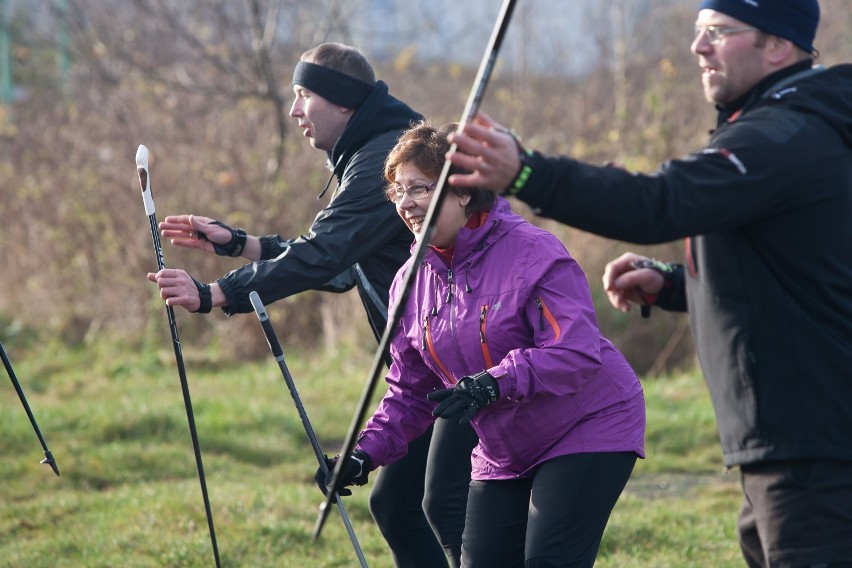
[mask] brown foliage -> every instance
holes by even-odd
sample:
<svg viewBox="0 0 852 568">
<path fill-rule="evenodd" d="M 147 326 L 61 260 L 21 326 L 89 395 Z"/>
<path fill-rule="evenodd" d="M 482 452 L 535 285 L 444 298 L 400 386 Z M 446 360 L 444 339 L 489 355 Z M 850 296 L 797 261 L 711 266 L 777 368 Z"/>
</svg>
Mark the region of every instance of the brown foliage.
<svg viewBox="0 0 852 568">
<path fill-rule="evenodd" d="M 327 39 L 352 40 L 341 3 L 207 1 L 202 7 L 159 0 L 119 2 L 71 0 L 67 20 L 72 65 L 64 78 L 47 64 L 55 52 L 52 28 L 38 37 L 14 33 L 16 76 L 29 90 L 26 99 L 0 107 L 0 188 L 0 244 L 4 252 L 0 283 L 0 312 L 29 326 L 47 329 L 72 342 L 95 340 L 101 332 L 141 341 L 154 327 L 166 335 L 160 303 L 144 274 L 156 268 L 148 225 L 139 197 L 134 161 L 136 146 L 143 142 L 151 150 L 151 175 L 158 216 L 188 212 L 213 216 L 253 233 L 295 236 L 306 231 L 321 204 L 314 198 L 327 180 L 323 154 L 309 147 L 288 123 L 289 75 L 302 50 Z M 593 162 L 620 161 L 632 169 L 649 171 L 666 158 L 681 155 L 702 144 L 713 113 L 701 98 L 697 69 L 687 46 L 694 12 L 676 2 L 656 1 L 642 18 L 629 14 L 630 1 L 612 0 L 590 15 L 600 56 L 582 77 L 537 71 L 522 63 L 501 64 L 488 90 L 483 110 L 515 128 L 531 146 L 549 153 L 568 153 Z M 638 370 L 655 372 L 693 364 L 691 343 L 682 316 L 658 313 L 648 322 L 608 309 L 599 283 L 605 262 L 631 247 L 533 218 L 522 204 L 519 211 L 560 236 L 584 267 L 597 300 L 602 328 L 627 354 Z M 409 33 L 393 59 L 376 59 L 378 73 L 396 95 L 437 122 L 458 120 L 476 69 L 447 50 L 446 60 L 417 58 L 417 36 Z M 286 346 L 331 348 L 339 341 L 374 349 L 356 294 L 336 295 L 311 292 L 278 303 L 270 312 Z M 253 316 L 198 316 L 179 313 L 185 343 L 222 347 L 237 356 L 265 354 L 266 347 Z M 848 0 L 823 0 L 824 23 L 817 41 L 826 64 L 852 59 L 852 43 L 846 29 L 852 13 Z M 164 243 L 166 265 L 185 268 L 199 279 L 211 281 L 240 262 L 181 250 Z M 680 244 L 637 249 L 664 259 L 680 259 Z M 278 34 L 272 23 L 284 18 L 288 34 Z"/>
</svg>

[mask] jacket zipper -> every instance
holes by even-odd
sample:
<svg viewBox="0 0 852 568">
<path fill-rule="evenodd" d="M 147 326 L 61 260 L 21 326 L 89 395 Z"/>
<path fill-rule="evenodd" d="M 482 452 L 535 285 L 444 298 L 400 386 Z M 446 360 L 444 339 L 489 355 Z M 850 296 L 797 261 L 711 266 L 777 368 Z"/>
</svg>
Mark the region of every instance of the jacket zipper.
<svg viewBox="0 0 852 568">
<path fill-rule="evenodd" d="M 423 337 L 422 346 L 425 351 L 427 348 L 433 360 L 450 383 L 450 384 L 454 384 L 457 382 L 448 371 L 438 356 L 436 351 L 432 342 L 431 333 L 428 316 L 424 316 L 423 321 Z"/>
<path fill-rule="evenodd" d="M 480 315 L 480 328 L 479 328 L 481 347 L 487 370 L 494 366 L 489 352 L 486 337 L 486 324 L 488 305 L 482 305 Z"/>
<path fill-rule="evenodd" d="M 540 331 L 544 331 L 545 327 L 545 319 L 549 322 L 553 329 L 555 334 L 554 341 L 556 341 L 559 337 L 561 332 L 557 321 L 540 296 L 535 298 L 535 300 L 540 314 L 539 327 Z"/>
</svg>

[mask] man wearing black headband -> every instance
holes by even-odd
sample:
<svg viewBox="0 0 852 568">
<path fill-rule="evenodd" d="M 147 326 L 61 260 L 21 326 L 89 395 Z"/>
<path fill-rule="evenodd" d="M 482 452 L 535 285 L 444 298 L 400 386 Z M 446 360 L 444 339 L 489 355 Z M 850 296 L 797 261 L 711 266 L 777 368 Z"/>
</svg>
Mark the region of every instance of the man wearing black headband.
<svg viewBox="0 0 852 568">
<path fill-rule="evenodd" d="M 741 550 L 749 568 L 852 567 L 852 65 L 814 66 L 814 40 L 821 13 L 817 0 L 701 0 L 691 50 L 696 57 L 706 98 L 718 107 L 718 120 L 706 146 L 684 158 L 666 161 L 652 175 L 629 172 L 526 151 L 500 125 L 484 117 L 455 139 L 460 147 L 452 162 L 476 170 L 469 176 L 451 176 L 449 182 L 509 192 L 534 207 L 538 213 L 603 236 L 640 243 L 656 243 L 687 237 L 686 262 L 670 265 L 628 253 L 608 264 L 603 280 L 613 306 L 625 311 L 637 303 L 649 315 L 652 306 L 689 313 L 697 350 L 715 410 L 725 466 L 739 466 L 744 497 L 738 525 Z"/>
<path fill-rule="evenodd" d="M 319 212 L 309 230 L 295 240 L 275 235 L 257 237 L 209 218 L 191 215 L 168 216 L 160 225 L 163 237 L 170 237 L 173 244 L 229 256 L 242 256 L 252 261 L 209 284 L 199 283 L 183 270 L 167 269 L 149 275 L 169 304 L 203 314 L 218 306 L 228 315 L 253 311 L 248 294 L 256 290 L 265 304 L 311 289 L 341 292 L 357 287 L 376 338 L 380 338 L 386 325 L 389 287 L 396 273 L 410 255 L 411 235 L 384 194 L 383 163 L 402 131 L 423 117 L 389 94 L 387 84 L 376 80 L 371 65 L 357 49 L 331 42 L 305 52 L 293 73 L 294 102 L 289 112 L 313 147 L 326 152 L 331 175 L 321 197 L 335 178 L 337 182 L 327 206 Z M 447 419 L 415 441 L 404 459 L 378 471 L 370 501 L 371 511 L 392 552 L 396 566 L 432 568 L 459 563 L 470 470 L 470 454 L 477 441 L 472 428 Z M 432 463 L 442 463 L 427 475 L 425 469 L 431 445 Z M 434 491 L 441 499 L 428 498 Z"/>
</svg>

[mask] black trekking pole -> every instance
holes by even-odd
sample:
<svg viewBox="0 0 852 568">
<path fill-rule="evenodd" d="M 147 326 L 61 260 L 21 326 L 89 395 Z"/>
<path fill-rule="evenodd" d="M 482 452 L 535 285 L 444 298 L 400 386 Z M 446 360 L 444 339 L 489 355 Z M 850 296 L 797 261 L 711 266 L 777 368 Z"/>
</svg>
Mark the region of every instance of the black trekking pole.
<svg viewBox="0 0 852 568">
<path fill-rule="evenodd" d="M 34 417 L 21 386 L 16 376 L 9 359 L 1 342 L 0 344 L 0 358 L 2 358 L 3 363 L 21 402 L 28 416 L 32 426 L 40 442 L 44 452 L 45 457 L 40 463 L 49 465 L 57 476 L 61 476 L 59 470 L 54 458 L 45 441 Z"/>
<path fill-rule="evenodd" d="M 173 307 L 166 304 L 166 310 L 186 411 L 204 503 L 213 551 L 217 568 L 221 566 L 212 515 L 204 473 L 202 460 L 190 394 Z M 151 190 L 148 166 L 149 151 L 145 145 L 139 145 L 136 155 L 136 162 L 145 210 L 149 220 L 154 249 L 159 270 L 165 269 L 165 265 L 155 212 L 155 208 Z"/>
<path fill-rule="evenodd" d="M 278 364 L 290 394 L 294 402 L 306 434 L 310 442 L 319 465 L 325 475 L 328 476 L 329 471 L 324 454 L 309 419 L 286 363 L 284 354 L 276 333 L 269 319 L 265 308 L 257 292 L 252 290 L 249 297 L 252 305 L 259 319 L 268 344 L 273 355 Z M 355 534 L 346 510 L 339 495 L 335 495 L 337 506 L 348 534 L 360 563 L 361 567 L 366 568 L 367 563 Z"/>
<path fill-rule="evenodd" d="M 376 385 L 379 380 L 390 340 L 398 325 L 407 302 L 416 271 L 430 242 L 438 212 L 446 194 L 445 187 L 451 164 L 449 161 L 445 161 L 424 221 L 425 228 L 414 252 L 402 285 L 402 290 L 388 318 L 388 322 L 373 360 L 372 367 L 347 436 L 339 453 L 343 457 L 348 456 L 354 447 L 356 437 L 361 428 Z M 499 50 L 509 25 L 516 0 L 505 0 L 495 25 L 460 122 L 464 124 L 470 122 L 478 110 L 498 55 Z M 340 489 L 340 472 L 346 459 L 339 459 L 329 479 L 329 491 L 326 500 L 321 504 L 313 536 L 315 542 L 318 539 L 329 512 L 329 505 L 334 496 Z M 454 143 L 448 151 L 453 152 L 458 148 Z"/>
</svg>

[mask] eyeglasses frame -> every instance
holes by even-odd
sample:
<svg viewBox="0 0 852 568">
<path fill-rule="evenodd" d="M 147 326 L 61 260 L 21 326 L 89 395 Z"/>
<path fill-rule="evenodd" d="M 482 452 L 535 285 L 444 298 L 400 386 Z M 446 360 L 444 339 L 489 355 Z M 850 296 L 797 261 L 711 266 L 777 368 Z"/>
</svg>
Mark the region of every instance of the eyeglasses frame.
<svg viewBox="0 0 852 568">
<path fill-rule="evenodd" d="M 715 46 L 720 44 L 728 36 L 751 31 L 760 32 L 758 28 L 746 26 L 703 25 L 705 26 L 694 26 L 694 37 L 697 38 L 706 33 L 710 44 Z"/>
<path fill-rule="evenodd" d="M 394 183 L 389 186 L 386 191 L 386 198 L 391 202 L 398 205 L 403 200 L 405 195 L 416 201 L 422 200 L 432 191 L 437 187 L 437 182 L 432 182 L 428 183 L 421 183 L 413 184 L 407 188 L 399 184 Z M 411 193 L 412 188 L 417 188 L 419 193 L 420 188 L 425 188 L 420 196 L 416 196 Z M 401 192 L 396 188 L 401 188 Z"/>
</svg>

